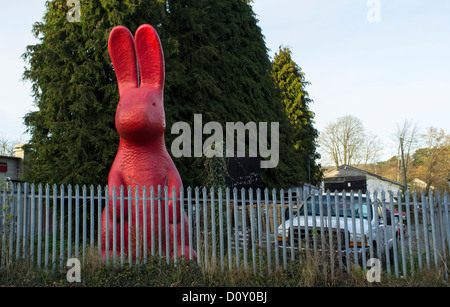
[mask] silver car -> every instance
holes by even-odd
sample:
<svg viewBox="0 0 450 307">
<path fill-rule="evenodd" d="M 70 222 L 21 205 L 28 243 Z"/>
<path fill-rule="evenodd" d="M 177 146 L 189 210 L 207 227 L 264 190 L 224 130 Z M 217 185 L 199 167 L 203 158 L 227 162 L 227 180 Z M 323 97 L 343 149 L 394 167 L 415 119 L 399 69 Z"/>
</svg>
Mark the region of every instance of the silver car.
<svg viewBox="0 0 450 307">
<path fill-rule="evenodd" d="M 306 205 L 302 204 L 298 210 L 292 210 L 294 215 L 278 227 L 278 243 L 281 248 L 308 248 L 321 249 L 324 243 L 328 246 L 327 249 L 332 249 L 343 252 L 347 250 L 360 253 L 368 251 L 370 244 L 376 254 L 378 250 L 382 254 L 392 248 L 394 239 L 398 237 L 398 220 L 395 216 L 393 221 L 391 211 L 379 202 L 374 202 L 373 198 L 369 203 L 365 194 L 361 195 L 348 193 L 344 195 L 331 193 L 330 194 L 312 195 L 307 198 Z"/>
</svg>

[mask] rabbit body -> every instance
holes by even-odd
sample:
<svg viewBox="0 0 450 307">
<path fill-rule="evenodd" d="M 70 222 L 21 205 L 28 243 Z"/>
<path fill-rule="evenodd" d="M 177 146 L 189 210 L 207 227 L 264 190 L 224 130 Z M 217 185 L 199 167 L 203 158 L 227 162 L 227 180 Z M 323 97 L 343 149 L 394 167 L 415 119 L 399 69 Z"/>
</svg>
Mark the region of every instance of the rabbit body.
<svg viewBox="0 0 450 307">
<path fill-rule="evenodd" d="M 115 124 L 120 137 L 119 147 L 108 177 L 109 201 L 102 214 L 102 255 L 113 255 L 115 249 L 118 255 L 123 248 L 127 254 L 130 250 L 135 257 L 138 253 L 142 258 L 142 249 L 147 248 L 148 252 L 151 247 L 158 251 L 161 243 L 162 251 L 166 252 L 166 227 L 169 227 L 169 251 L 173 258 L 175 247 L 178 255 L 190 256 L 188 246 L 181 246 L 182 235 L 188 240 L 187 216 L 179 202 L 173 203 L 173 188 L 175 188 L 176 197 L 179 198 L 179 190 L 182 186 L 182 180 L 166 148 L 164 139 L 165 119 L 163 100 L 164 78 L 164 57 L 159 37 L 155 29 L 149 25 L 141 25 L 137 31 L 135 41 L 129 30 L 122 26 L 115 27 L 111 32 L 108 44 L 118 83 L 120 98 L 116 113 Z M 146 200 L 147 246 L 143 244 L 144 206 L 142 198 L 136 207 L 136 192 L 140 198 L 149 196 L 152 187 L 154 194 L 153 212 L 150 199 Z M 185 234 L 181 234 L 181 223 L 184 223 Z M 124 195 L 123 208 L 120 201 L 121 192 Z M 161 228 L 162 240 L 158 241 L 159 228 Z M 175 227 L 177 242 L 173 242 Z M 168 206 L 166 202 L 165 186 L 167 190 Z M 174 218 L 174 206 L 176 206 L 176 217 Z M 145 186 L 147 195 L 142 194 Z M 155 230 L 152 235 L 152 224 Z M 158 196 L 158 186 L 161 190 Z M 195 260 L 196 255 L 194 250 L 193 255 Z M 169 224 L 165 225 L 168 217 Z M 138 74 L 140 70 L 140 81 Z M 162 200 L 158 201 L 160 195 Z"/>
</svg>

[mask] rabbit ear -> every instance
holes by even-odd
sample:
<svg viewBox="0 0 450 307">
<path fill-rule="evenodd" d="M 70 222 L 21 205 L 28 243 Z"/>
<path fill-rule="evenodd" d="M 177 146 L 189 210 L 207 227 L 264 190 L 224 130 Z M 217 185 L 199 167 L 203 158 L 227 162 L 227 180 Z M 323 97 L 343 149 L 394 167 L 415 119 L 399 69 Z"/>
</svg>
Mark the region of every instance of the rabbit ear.
<svg viewBox="0 0 450 307">
<path fill-rule="evenodd" d="M 135 41 L 140 73 L 141 75 L 141 87 L 152 87 L 157 86 L 162 90 L 164 86 L 165 70 L 164 56 L 159 36 L 154 28 L 148 24 L 144 24 L 139 27 L 135 35 Z"/>
<path fill-rule="evenodd" d="M 114 67 L 117 79 L 120 96 L 122 96 L 125 91 L 132 88 L 137 88 L 139 85 L 138 72 L 136 58 L 136 54 L 133 35 L 128 29 L 122 26 L 115 26 L 110 34 L 108 44 L 109 53 Z"/>
</svg>

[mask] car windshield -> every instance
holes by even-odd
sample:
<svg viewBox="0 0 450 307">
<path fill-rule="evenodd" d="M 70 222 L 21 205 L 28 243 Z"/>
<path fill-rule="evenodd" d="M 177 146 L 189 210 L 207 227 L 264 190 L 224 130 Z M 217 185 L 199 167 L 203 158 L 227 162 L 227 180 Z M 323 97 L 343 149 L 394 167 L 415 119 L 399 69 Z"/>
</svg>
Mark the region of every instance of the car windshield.
<svg viewBox="0 0 450 307">
<path fill-rule="evenodd" d="M 368 215 L 367 210 L 367 201 L 365 197 L 361 197 L 361 202 L 358 195 L 353 196 L 353 206 L 351 203 L 351 197 L 346 195 L 345 200 L 345 208 L 344 205 L 344 197 L 339 195 L 339 196 L 329 195 L 330 202 L 330 206 L 328 206 L 328 196 L 323 194 L 322 199 L 322 212 L 323 216 L 329 216 L 352 217 L 352 205 L 355 217 L 358 218 L 362 217 L 367 219 Z M 320 210 L 320 195 L 315 195 L 313 196 L 309 196 L 307 200 L 307 205 L 300 208 L 300 215 L 304 215 L 305 209 L 307 207 L 307 215 L 314 215 L 319 216 L 321 211 Z M 360 203 L 361 203 L 362 213 L 360 209 Z M 330 209 L 330 212 L 327 210 Z"/>
</svg>

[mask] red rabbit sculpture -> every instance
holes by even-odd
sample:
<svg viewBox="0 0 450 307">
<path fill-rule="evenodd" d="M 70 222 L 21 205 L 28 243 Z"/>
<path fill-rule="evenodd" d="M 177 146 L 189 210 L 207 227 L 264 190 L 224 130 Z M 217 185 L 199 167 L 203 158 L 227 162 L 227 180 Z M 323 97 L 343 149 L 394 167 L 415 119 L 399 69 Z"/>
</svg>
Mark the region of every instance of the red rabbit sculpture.
<svg viewBox="0 0 450 307">
<path fill-rule="evenodd" d="M 165 68 L 162 46 L 156 30 L 151 25 L 141 25 L 136 32 L 134 40 L 130 31 L 122 26 L 117 26 L 111 31 L 108 44 L 109 53 L 116 73 L 120 98 L 115 117 L 115 124 L 120 137 L 119 148 L 108 177 L 109 201 L 102 214 L 102 256 L 113 254 L 113 235 L 114 225 L 116 230 L 116 251 L 120 253 L 123 242 L 124 252 L 128 252 L 129 242 L 134 256 L 136 251 L 136 221 L 135 186 L 139 187 L 139 198 L 143 197 L 143 186 L 147 188 L 147 197 L 150 193 L 150 187 L 154 188 L 155 200 L 158 196 L 158 185 L 162 190 L 161 212 L 158 213 L 158 200 L 154 202 L 154 211 L 151 213 L 151 200 L 146 201 L 147 217 L 147 248 L 140 243 L 140 247 L 150 249 L 152 241 L 151 224 L 153 216 L 154 232 L 153 237 L 157 242 L 159 226 L 162 231 L 162 251 L 166 252 L 166 226 L 170 230 L 170 253 L 173 258 L 175 243 L 178 256 L 184 251 L 186 258 L 189 257 L 187 217 L 177 200 L 176 209 L 176 226 L 177 242 L 174 242 L 174 229 L 175 223 L 173 215 L 172 190 L 175 186 L 177 197 L 182 186 L 182 180 L 165 146 L 164 132 L 166 126 L 163 99 Z M 139 215 L 139 242 L 143 242 L 143 200 L 138 205 Z M 128 187 L 131 187 L 132 194 L 131 217 L 128 212 Z M 184 223 L 186 246 L 181 246 L 181 223 Z M 164 190 L 165 185 L 168 189 L 169 213 L 166 209 Z M 120 187 L 123 187 L 124 198 L 122 212 L 119 198 Z M 121 241 L 121 215 L 123 213 L 123 241 Z M 110 247 L 106 250 L 106 235 Z M 130 227 L 132 240 L 128 242 Z M 160 243 L 154 242 L 157 251 Z M 166 224 L 166 213 L 170 224 Z M 113 202 L 114 188 L 116 198 Z M 114 224 L 114 207 L 116 220 Z M 197 258 L 194 251 L 193 258 Z"/>
</svg>

